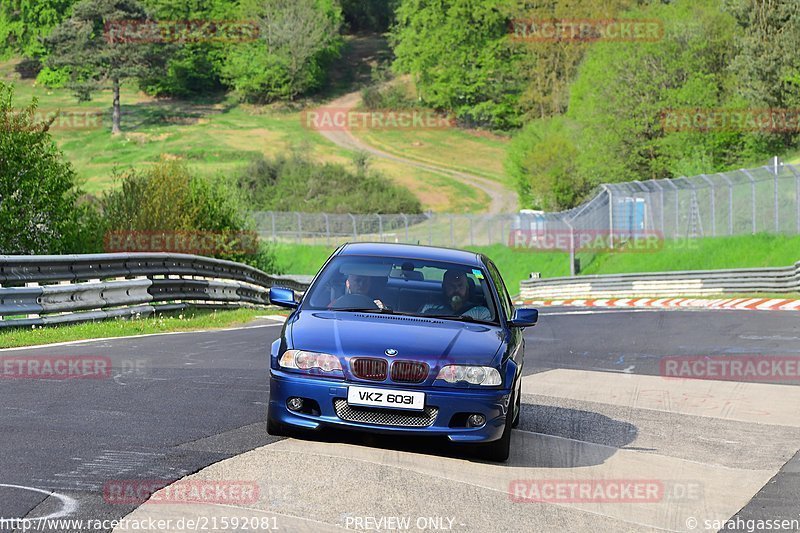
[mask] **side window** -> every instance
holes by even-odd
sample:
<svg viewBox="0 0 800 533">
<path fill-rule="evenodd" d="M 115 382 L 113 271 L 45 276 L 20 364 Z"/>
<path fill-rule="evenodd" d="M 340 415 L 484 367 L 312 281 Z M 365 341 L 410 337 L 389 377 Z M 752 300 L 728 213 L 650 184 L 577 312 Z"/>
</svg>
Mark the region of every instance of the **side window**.
<svg viewBox="0 0 800 533">
<path fill-rule="evenodd" d="M 498 292 L 501 306 L 507 319 L 511 318 L 513 314 L 513 306 L 507 290 L 498 270 L 493 263 L 487 262 L 488 271 Z"/>
</svg>

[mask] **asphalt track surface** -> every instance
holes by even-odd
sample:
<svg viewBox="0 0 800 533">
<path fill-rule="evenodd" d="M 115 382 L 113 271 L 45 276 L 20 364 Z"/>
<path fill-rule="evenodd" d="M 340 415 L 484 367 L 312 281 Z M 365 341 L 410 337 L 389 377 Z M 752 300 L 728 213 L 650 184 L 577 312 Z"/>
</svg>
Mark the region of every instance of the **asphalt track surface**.
<svg viewBox="0 0 800 533">
<path fill-rule="evenodd" d="M 0 519 L 49 516 L 90 520 L 243 516 L 272 517 L 283 531 L 388 530 L 416 529 L 470 531 L 717 531 L 729 519 L 739 519 L 737 531 L 757 524 L 746 520 L 800 519 L 800 389 L 795 381 L 743 382 L 663 379 L 658 366 L 664 356 L 731 355 L 800 356 L 800 323 L 795 312 L 543 309 L 539 325 L 526 331 L 527 346 L 521 424 L 513 433 L 512 456 L 505 466 L 482 462 L 468 452 L 437 441 L 370 437 L 359 434 L 329 433 L 316 437 L 280 439 L 265 434 L 269 343 L 280 334 L 281 324 L 265 319 L 240 329 L 84 342 L 39 348 L 0 351 L 0 356 L 109 356 L 114 368 L 108 379 L 72 380 L 0 379 L 2 454 L 0 465 Z M 191 480 L 248 480 L 259 485 L 259 501 L 245 505 L 109 503 L 103 488 L 118 480 L 158 480 L 164 485 L 183 478 Z M 559 501 L 548 503 L 514 502 L 509 494 L 510 482 L 530 480 L 655 480 L 665 488 L 658 501 L 614 502 Z M 140 531 L 185 531 L 177 526 Z M 61 531 L 110 530 L 60 527 Z"/>
</svg>

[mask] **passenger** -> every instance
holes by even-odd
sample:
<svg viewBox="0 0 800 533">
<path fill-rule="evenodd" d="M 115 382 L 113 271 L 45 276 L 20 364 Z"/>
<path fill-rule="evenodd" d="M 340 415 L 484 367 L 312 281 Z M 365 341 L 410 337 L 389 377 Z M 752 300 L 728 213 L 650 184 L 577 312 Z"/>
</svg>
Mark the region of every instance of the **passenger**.
<svg viewBox="0 0 800 533">
<path fill-rule="evenodd" d="M 455 269 L 450 269 L 444 274 L 442 286 L 444 299 L 441 304 L 427 304 L 421 309 L 421 314 L 469 316 L 477 320 L 492 321 L 491 311 L 486 307 L 469 302 L 469 285 L 466 273 Z"/>
</svg>

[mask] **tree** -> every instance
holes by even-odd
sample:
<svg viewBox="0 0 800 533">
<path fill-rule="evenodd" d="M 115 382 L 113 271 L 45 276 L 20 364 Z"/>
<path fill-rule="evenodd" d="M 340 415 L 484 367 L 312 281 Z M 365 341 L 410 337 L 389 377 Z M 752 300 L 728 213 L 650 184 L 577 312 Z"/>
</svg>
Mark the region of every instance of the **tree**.
<svg viewBox="0 0 800 533">
<path fill-rule="evenodd" d="M 78 0 L 3 0 L 0 4 L 0 56 L 7 54 L 20 54 L 29 57 L 38 57 L 46 53 L 41 40 L 68 15 L 70 8 Z"/>
<path fill-rule="evenodd" d="M 795 0 L 727 0 L 726 4 L 742 31 L 737 34 L 736 42 L 737 54 L 730 67 L 740 78 L 739 89 L 748 102 L 757 105 L 776 108 L 795 106 L 800 102 L 800 59 L 797 54 L 800 43 L 800 3 Z"/>
<path fill-rule="evenodd" d="M 362 0 L 340 0 L 342 7 L 344 19 L 351 32 L 375 32 L 382 33 L 387 31 L 394 19 L 394 12 L 398 4 L 398 0 L 370 0 L 366 2 Z"/>
<path fill-rule="evenodd" d="M 572 86 L 567 116 L 579 125 L 581 149 L 577 159 L 578 171 L 593 183 L 651 179 L 672 177 L 686 166 L 686 157 L 698 158 L 713 162 L 713 169 L 720 169 L 732 163 L 732 156 L 743 144 L 745 135 L 735 132 L 695 131 L 666 132 L 662 120 L 663 113 L 671 109 L 712 109 L 724 107 L 730 102 L 732 81 L 729 70 L 735 26 L 731 15 L 720 11 L 715 0 L 679 0 L 670 4 L 655 4 L 629 14 L 630 18 L 662 20 L 664 27 L 664 38 L 655 42 L 601 42 L 592 46 L 581 65 L 576 79 Z"/>
<path fill-rule="evenodd" d="M 223 35 L 216 39 L 198 40 L 183 43 L 171 50 L 169 56 L 165 58 L 166 65 L 164 71 L 155 71 L 152 76 L 146 76 L 140 80 L 140 87 L 149 94 L 159 96 L 191 97 L 197 95 L 206 95 L 220 92 L 225 88 L 221 78 L 221 66 L 224 62 L 223 57 L 224 46 L 222 42 L 227 36 Z M 173 24 L 185 21 L 231 21 L 236 19 L 236 5 L 226 0 L 141 0 L 145 7 L 152 12 L 153 17 L 165 24 Z"/>
<path fill-rule="evenodd" d="M 397 58 L 394 67 L 398 72 L 412 74 L 421 100 L 435 108 L 452 112 L 463 121 L 498 128 L 519 126 L 519 96 L 524 89 L 523 74 L 519 67 L 520 56 L 509 39 L 510 0 L 446 0 L 435 2 L 424 0 L 403 0 L 396 11 L 397 23 L 392 33 L 391 42 Z"/>
<path fill-rule="evenodd" d="M 532 121 L 515 136 L 509 148 L 506 163 L 506 170 L 514 179 L 523 207 L 556 211 L 572 207 L 585 198 L 592 190 L 592 184 L 583 176 L 577 172 L 576 161 L 579 151 L 575 143 L 575 125 L 562 116 Z"/>
<path fill-rule="evenodd" d="M 50 53 L 46 63 L 52 68 L 69 68 L 71 72 L 70 86 L 81 100 L 88 100 L 94 92 L 106 86 L 109 81 L 113 91 L 112 134 L 119 134 L 121 117 L 120 86 L 125 79 L 143 77 L 158 64 L 152 44 L 140 38 L 129 38 L 125 35 L 117 36 L 115 31 L 136 28 L 141 24 L 150 21 L 143 7 L 135 0 L 82 0 L 73 7 L 73 15 L 53 30 L 47 40 Z"/>
<path fill-rule="evenodd" d="M 71 165 L 56 147 L 48 131 L 50 125 L 55 118 L 47 122 L 36 122 L 35 115 L 37 106 L 36 99 L 26 108 L 15 109 L 12 104 L 13 92 L 12 88 L 0 82 L 0 251 L 4 254 L 53 254 L 82 252 L 72 247 L 81 232 L 79 221 L 81 208 L 75 206 L 80 193 L 75 184 L 76 175 Z"/>
<path fill-rule="evenodd" d="M 338 54 L 342 43 L 339 31 L 342 20 L 341 10 L 336 0 L 242 0 L 240 7 L 240 16 L 245 19 L 258 21 L 259 38 L 251 42 L 235 43 L 229 46 L 222 68 L 223 77 L 248 100 L 267 101 L 278 99 L 293 99 L 300 94 L 319 87 L 324 79 L 326 63 Z"/>
</svg>

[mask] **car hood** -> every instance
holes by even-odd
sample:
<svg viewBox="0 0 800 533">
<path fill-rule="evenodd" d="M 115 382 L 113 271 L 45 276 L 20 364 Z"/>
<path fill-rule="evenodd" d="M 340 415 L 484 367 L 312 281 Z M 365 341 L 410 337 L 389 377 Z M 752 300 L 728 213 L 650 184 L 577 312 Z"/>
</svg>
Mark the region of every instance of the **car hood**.
<svg viewBox="0 0 800 533">
<path fill-rule="evenodd" d="M 303 311 L 294 315 L 293 319 L 287 326 L 287 336 L 291 341 L 293 348 L 334 354 L 340 356 L 373 356 L 384 357 L 387 349 L 397 350 L 396 359 L 410 359 L 427 362 L 431 366 L 441 366 L 445 364 L 466 364 L 491 365 L 503 354 L 504 338 L 503 330 L 498 326 L 398 315 L 326 311 Z"/>
</svg>

